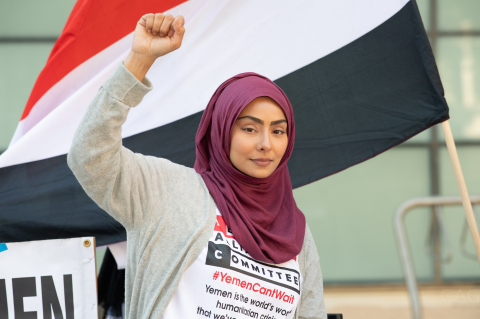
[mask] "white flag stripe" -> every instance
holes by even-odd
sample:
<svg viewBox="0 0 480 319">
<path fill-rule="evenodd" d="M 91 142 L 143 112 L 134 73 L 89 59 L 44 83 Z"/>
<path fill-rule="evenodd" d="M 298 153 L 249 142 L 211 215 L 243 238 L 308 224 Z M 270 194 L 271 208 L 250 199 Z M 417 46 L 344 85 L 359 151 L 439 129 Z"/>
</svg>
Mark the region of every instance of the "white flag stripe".
<svg viewBox="0 0 480 319">
<path fill-rule="evenodd" d="M 31 110 L 27 117 L 21 120 L 10 143 L 10 147 L 14 144 L 33 127 L 54 109 L 88 82 L 113 59 L 112 58 L 120 55 L 130 48 L 132 43 L 132 34 L 130 34 L 89 59 L 74 69 L 52 87 L 42 96 Z"/>
<path fill-rule="evenodd" d="M 186 34 L 181 48 L 177 51 L 159 59 L 147 75 L 156 88 L 147 95 L 140 105 L 131 111 L 121 134 L 126 137 L 167 124 L 202 110 L 219 84 L 231 76 L 242 72 L 253 71 L 275 80 L 325 56 L 335 51 L 372 30 L 398 12 L 408 1 L 404 0 L 363 0 L 309 1 L 305 0 L 291 1 L 266 1 L 190 0 L 168 11 L 174 15 L 181 14 L 186 18 Z M 115 68 L 125 58 L 129 48 L 108 59 L 111 63 L 103 69 L 98 68 L 98 73 L 74 94 L 64 101 L 0 156 L 0 167 L 4 167 L 48 158 L 67 153 L 75 130 L 89 103 L 95 95 L 98 89 Z"/>
</svg>

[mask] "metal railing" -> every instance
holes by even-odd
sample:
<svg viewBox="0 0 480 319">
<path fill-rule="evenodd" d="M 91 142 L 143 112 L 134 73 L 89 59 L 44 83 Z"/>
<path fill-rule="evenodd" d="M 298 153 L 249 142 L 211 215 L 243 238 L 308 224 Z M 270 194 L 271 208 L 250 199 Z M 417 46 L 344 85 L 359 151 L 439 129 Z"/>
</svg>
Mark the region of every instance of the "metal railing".
<svg viewBox="0 0 480 319">
<path fill-rule="evenodd" d="M 462 201 L 460 196 L 456 197 L 444 197 L 435 196 L 431 197 L 415 198 L 407 201 L 400 205 L 395 214 L 394 221 L 395 232 L 406 283 L 409 293 L 411 302 L 412 318 L 415 319 L 422 319 L 422 311 L 419 296 L 417 283 L 409 245 L 408 242 L 404 221 L 404 217 L 409 210 L 418 207 L 433 207 L 435 210 L 438 216 L 442 216 L 438 212 L 438 208 L 442 206 L 453 205 L 462 205 Z M 441 235 L 445 236 L 443 218 L 438 218 Z M 472 204 L 480 204 L 480 196 L 470 196 L 470 200 Z"/>
</svg>

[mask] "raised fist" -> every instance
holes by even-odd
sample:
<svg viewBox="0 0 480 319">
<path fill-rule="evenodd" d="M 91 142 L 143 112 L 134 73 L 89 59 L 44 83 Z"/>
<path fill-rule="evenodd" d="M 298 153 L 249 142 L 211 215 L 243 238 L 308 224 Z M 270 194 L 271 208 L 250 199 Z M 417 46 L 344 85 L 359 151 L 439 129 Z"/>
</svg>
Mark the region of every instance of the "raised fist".
<svg viewBox="0 0 480 319">
<path fill-rule="evenodd" d="M 165 15 L 161 13 L 151 14 L 145 14 L 137 23 L 134 35 L 132 49 L 134 52 L 154 59 L 167 54 L 177 49 L 181 46 L 182 40 L 185 32 L 183 16 L 179 15 L 174 18 L 173 16 L 169 14 Z"/>
</svg>

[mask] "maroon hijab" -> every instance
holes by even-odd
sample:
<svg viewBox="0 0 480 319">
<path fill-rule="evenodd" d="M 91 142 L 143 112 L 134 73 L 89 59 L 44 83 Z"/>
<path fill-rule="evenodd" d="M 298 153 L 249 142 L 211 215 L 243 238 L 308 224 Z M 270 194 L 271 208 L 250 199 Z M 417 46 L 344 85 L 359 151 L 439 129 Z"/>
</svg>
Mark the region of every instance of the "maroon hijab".
<svg viewBox="0 0 480 319">
<path fill-rule="evenodd" d="M 202 117 L 196 136 L 196 160 L 194 168 L 201 175 L 226 223 L 241 246 L 255 259 L 272 263 L 283 263 L 298 255 L 302 248 L 306 225 L 305 216 L 296 205 L 293 195 L 287 164 L 293 150 L 295 130 L 292 106 L 284 92 L 273 82 L 267 78 L 256 73 L 248 72 L 239 74 L 222 83 L 212 96 Z M 234 168 L 229 159 L 229 151 L 231 131 L 235 121 L 246 105 L 256 98 L 262 96 L 270 97 L 280 105 L 286 116 L 288 124 L 288 145 L 284 155 L 275 171 L 267 178 L 254 178 L 243 173 Z"/>
</svg>

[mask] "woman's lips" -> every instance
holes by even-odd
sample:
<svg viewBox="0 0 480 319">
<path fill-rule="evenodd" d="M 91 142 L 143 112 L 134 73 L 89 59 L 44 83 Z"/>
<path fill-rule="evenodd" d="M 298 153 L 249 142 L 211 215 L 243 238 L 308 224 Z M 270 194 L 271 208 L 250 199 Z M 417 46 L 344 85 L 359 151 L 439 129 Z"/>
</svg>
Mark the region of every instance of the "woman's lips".
<svg viewBox="0 0 480 319">
<path fill-rule="evenodd" d="M 255 159 L 251 159 L 256 165 L 263 166 L 268 166 L 272 161 L 271 159 L 265 158 L 259 158 Z"/>
</svg>

